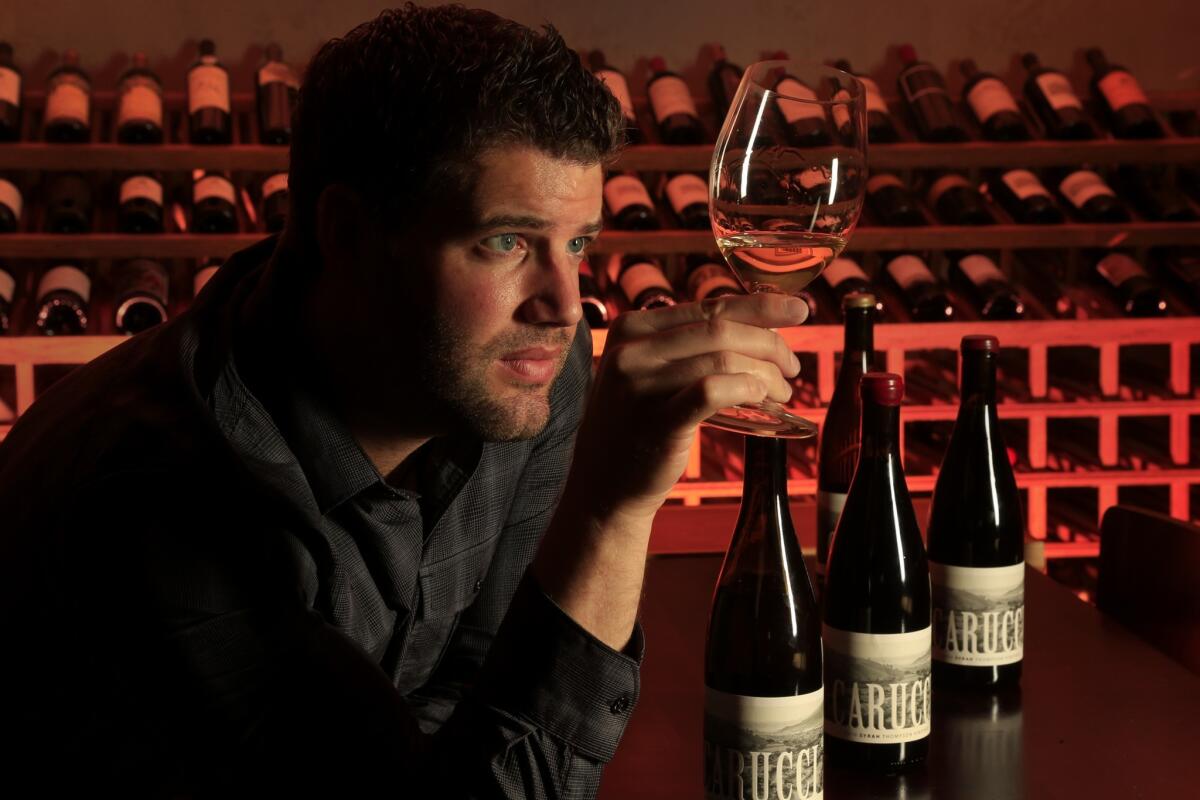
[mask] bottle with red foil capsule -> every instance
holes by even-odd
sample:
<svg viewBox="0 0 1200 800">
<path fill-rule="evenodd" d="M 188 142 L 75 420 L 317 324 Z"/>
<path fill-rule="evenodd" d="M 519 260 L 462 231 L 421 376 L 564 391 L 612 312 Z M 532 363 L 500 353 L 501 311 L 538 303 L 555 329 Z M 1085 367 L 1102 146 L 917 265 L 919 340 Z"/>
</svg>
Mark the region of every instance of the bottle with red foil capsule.
<svg viewBox="0 0 1200 800">
<path fill-rule="evenodd" d="M 790 143 L 797 147 L 817 147 L 830 144 L 832 140 L 825 105 L 821 103 L 814 88 L 795 76 L 783 73 L 772 88 L 776 95 L 776 106 L 784 120 L 786 134 Z M 788 56 L 783 50 L 772 54 L 773 59 L 787 60 Z"/>
<path fill-rule="evenodd" d="M 641 144 L 644 140 L 644 135 L 637 121 L 635 109 L 625 75 L 619 70 L 608 64 L 602 51 L 594 50 L 589 54 L 589 65 L 593 74 L 602 81 L 619 102 L 626 122 L 626 139 L 631 144 Z"/>
<path fill-rule="evenodd" d="M 854 73 L 848 61 L 843 59 L 833 63 L 836 68 L 852 74 L 862 82 L 866 91 L 867 120 L 868 142 L 872 144 L 892 143 L 898 141 L 899 137 L 889 109 L 878 85 L 873 79 L 863 74 Z M 841 134 L 844 127 L 849 125 L 849 119 L 839 120 L 839 107 L 834 107 L 835 125 Z"/>
<path fill-rule="evenodd" d="M 959 118 L 942 76 L 932 64 L 918 60 L 914 48 L 910 45 L 902 45 L 898 52 L 904 66 L 897 79 L 900 94 L 909 112 L 919 138 L 924 141 L 939 142 L 966 141 L 969 137 Z"/>
<path fill-rule="evenodd" d="M 81 143 L 89 141 L 91 132 L 91 82 L 86 72 L 81 67 L 77 50 L 69 49 L 64 52 L 63 62 L 48 75 L 43 129 L 46 142 L 65 143 Z"/>
<path fill-rule="evenodd" d="M 163 118 L 162 85 L 160 79 L 150 67 L 146 53 L 138 52 L 133 54 L 131 66 L 121 76 L 118 88 L 117 141 L 123 144 L 158 144 L 163 142 Z"/>
<path fill-rule="evenodd" d="M 703 143 L 705 133 L 688 86 L 679 75 L 668 70 L 664 58 L 657 56 L 650 60 L 650 68 L 653 73 L 647 84 L 647 93 L 652 111 L 657 124 L 661 141 L 670 145 L 686 145 Z"/>
<path fill-rule="evenodd" d="M 1007 86 L 994 74 L 980 71 L 972 58 L 961 61 L 959 67 L 966 81 L 963 88 L 963 96 L 987 139 L 995 141 L 1021 141 L 1030 139 L 1030 134 L 1015 99 Z"/>
<path fill-rule="evenodd" d="M 1062 72 L 1041 65 L 1036 54 L 1029 52 L 1022 57 L 1022 62 L 1029 74 L 1023 87 L 1024 95 L 1042 123 L 1049 138 L 1063 140 L 1087 140 L 1095 138 L 1096 132 L 1084 109 L 1083 103 L 1075 92 L 1068 77 Z"/>
<path fill-rule="evenodd" d="M 1109 126 L 1115 136 L 1121 138 L 1141 139 L 1162 137 L 1164 132 L 1145 93 L 1134 76 L 1124 67 L 1110 64 L 1100 48 L 1090 48 L 1085 55 L 1093 73 L 1090 86 L 1094 95 L 1106 114 Z"/>
</svg>

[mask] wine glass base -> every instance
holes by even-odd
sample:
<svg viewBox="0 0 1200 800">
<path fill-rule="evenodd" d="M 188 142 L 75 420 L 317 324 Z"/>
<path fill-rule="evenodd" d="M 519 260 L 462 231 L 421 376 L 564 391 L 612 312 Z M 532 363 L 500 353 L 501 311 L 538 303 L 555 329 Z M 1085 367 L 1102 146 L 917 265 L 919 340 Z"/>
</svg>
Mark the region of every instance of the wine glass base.
<svg viewBox="0 0 1200 800">
<path fill-rule="evenodd" d="M 702 424 L 719 429 L 746 435 L 794 439 L 802 439 L 816 437 L 818 430 L 816 424 L 789 412 L 779 404 L 769 401 L 764 401 L 759 403 L 743 404 L 723 409 L 706 420 Z"/>
</svg>

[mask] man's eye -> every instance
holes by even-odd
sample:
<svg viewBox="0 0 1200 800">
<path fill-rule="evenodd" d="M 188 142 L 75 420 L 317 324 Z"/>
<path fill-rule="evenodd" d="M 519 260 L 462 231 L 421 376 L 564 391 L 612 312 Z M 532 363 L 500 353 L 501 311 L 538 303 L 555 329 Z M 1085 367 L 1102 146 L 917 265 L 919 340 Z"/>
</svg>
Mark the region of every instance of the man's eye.
<svg viewBox="0 0 1200 800">
<path fill-rule="evenodd" d="M 489 237 L 483 240 L 483 245 L 488 248 L 498 252 L 507 253 L 516 250 L 520 244 L 520 237 L 516 234 L 501 234 Z"/>
<path fill-rule="evenodd" d="M 569 241 L 567 248 L 569 253 L 575 255 L 583 253 L 590 242 L 591 241 L 589 237 L 578 237 Z"/>
</svg>

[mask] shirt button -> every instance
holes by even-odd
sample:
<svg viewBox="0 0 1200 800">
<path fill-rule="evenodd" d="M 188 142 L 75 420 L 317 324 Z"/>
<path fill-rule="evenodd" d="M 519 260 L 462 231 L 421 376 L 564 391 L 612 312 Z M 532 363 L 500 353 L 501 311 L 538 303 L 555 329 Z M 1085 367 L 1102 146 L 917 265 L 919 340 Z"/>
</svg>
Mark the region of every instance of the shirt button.
<svg viewBox="0 0 1200 800">
<path fill-rule="evenodd" d="M 614 699 L 610 704 L 610 711 L 614 714 L 621 714 L 627 711 L 631 702 L 631 698 L 627 695 L 622 695 Z"/>
</svg>

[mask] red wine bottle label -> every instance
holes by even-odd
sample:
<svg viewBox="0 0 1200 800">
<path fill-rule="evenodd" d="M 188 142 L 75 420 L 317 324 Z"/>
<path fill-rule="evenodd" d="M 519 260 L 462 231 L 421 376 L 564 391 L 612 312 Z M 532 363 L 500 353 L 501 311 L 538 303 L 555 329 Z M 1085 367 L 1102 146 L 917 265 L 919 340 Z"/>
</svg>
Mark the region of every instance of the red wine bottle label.
<svg viewBox="0 0 1200 800">
<path fill-rule="evenodd" d="M 621 73 L 614 70 L 599 70 L 594 74 L 600 79 L 619 102 L 624 115 L 628 119 L 636 119 L 633 103 L 626 79 Z"/>
<path fill-rule="evenodd" d="M 202 268 L 195 273 L 193 281 L 193 296 L 198 295 L 202 289 L 206 284 L 219 269 L 221 265 L 210 265 Z"/>
<path fill-rule="evenodd" d="M 123 204 L 129 201 L 140 198 L 149 200 L 154 203 L 161 206 L 163 202 L 163 189 L 161 183 L 155 178 L 144 175 L 135 175 L 127 178 L 122 182 L 119 193 L 119 203 Z"/>
<path fill-rule="evenodd" d="M 215 108 L 230 113 L 230 95 L 228 74 L 220 65 L 203 63 L 192 68 L 188 74 L 188 110 L 191 115 L 204 108 Z"/>
<path fill-rule="evenodd" d="M 64 73 L 55 77 L 51 82 L 46 103 L 45 118 L 47 122 L 58 120 L 73 120 L 85 125 L 90 124 L 90 86 L 83 77 L 72 73 Z"/>
<path fill-rule="evenodd" d="M 1139 104 L 1149 104 L 1149 100 L 1134 77 L 1129 72 L 1122 70 L 1113 70 L 1098 81 L 1098 87 L 1111 108 L 1116 111 L 1130 105 Z"/>
<path fill-rule="evenodd" d="M 932 593 L 933 658 L 946 663 L 974 667 L 990 667 L 1014 663 L 1023 660 L 1025 562 L 1003 567 L 981 568 L 946 565 L 929 561 Z"/>
<path fill-rule="evenodd" d="M 206 175 L 195 182 L 193 189 L 193 202 L 197 204 L 206 199 L 214 197 L 226 200 L 232 205 L 236 205 L 236 194 L 232 183 L 222 175 Z"/>
<path fill-rule="evenodd" d="M 932 95 L 948 96 L 942 77 L 932 65 L 926 64 L 915 64 L 901 73 L 898 83 L 907 102 L 911 104 L 923 96 Z"/>
<path fill-rule="evenodd" d="M 724 265 L 716 263 L 706 263 L 696 268 L 688 275 L 687 286 L 688 296 L 698 302 L 706 299 L 724 294 L 740 294 L 742 290 L 740 286 Z"/>
<path fill-rule="evenodd" d="M 0 178 L 0 204 L 8 207 L 12 212 L 15 218 L 20 220 L 23 209 L 23 200 L 20 192 L 16 185 L 4 178 Z"/>
<path fill-rule="evenodd" d="M 1133 258 L 1121 253 L 1110 253 L 1100 260 L 1096 266 L 1097 271 L 1111 284 L 1115 287 L 1119 287 L 1131 278 L 1148 276 L 1145 270 Z"/>
<path fill-rule="evenodd" d="M 678 114 L 697 116 L 696 108 L 686 83 L 679 77 L 672 75 L 666 75 L 654 80 L 648 88 L 648 95 L 656 120 L 661 123 L 669 117 Z"/>
<path fill-rule="evenodd" d="M 799 81 L 786 76 L 777 83 L 774 91 L 778 93 L 777 104 L 782 114 L 788 123 L 792 124 L 805 119 L 824 119 L 825 115 L 824 106 L 818 102 L 815 92 L 809 87 Z"/>
<path fill-rule="evenodd" d="M 689 206 L 699 203 L 708 206 L 708 183 L 698 176 L 684 173 L 675 176 L 666 183 L 665 191 L 669 201 L 675 212 L 679 214 Z"/>
<path fill-rule="evenodd" d="M 638 177 L 631 175 L 617 175 L 608 179 L 604 185 L 603 192 L 605 202 L 611 215 L 615 216 L 631 205 L 638 204 L 653 208 L 653 203 L 645 186 Z"/>
<path fill-rule="evenodd" d="M 896 175 L 888 173 L 884 173 L 875 175 L 868 179 L 866 186 L 867 194 L 873 194 L 882 189 L 893 186 L 897 187 L 904 188 L 904 184 Z"/>
<path fill-rule="evenodd" d="M 7 102 L 13 105 L 20 105 L 21 75 L 11 68 L 0 66 L 0 102 Z"/>
<path fill-rule="evenodd" d="M 826 268 L 822 274 L 830 287 L 836 287 L 846 280 L 854 278 L 869 282 L 869 278 L 857 263 L 850 259 L 842 258 L 835 258 Z"/>
<path fill-rule="evenodd" d="M 885 115 L 890 113 L 879 87 L 877 83 L 871 78 L 862 76 L 857 76 L 864 86 L 866 94 L 866 107 L 868 112 L 877 111 Z"/>
<path fill-rule="evenodd" d="M 787 697 L 758 697 L 730 694 L 706 688 L 704 733 L 705 749 L 705 791 L 707 800 L 753 800 L 757 798 L 787 798 L 791 800 L 817 800 L 823 797 L 824 740 L 824 690 Z"/>
<path fill-rule="evenodd" d="M 630 265 L 623 270 L 618 282 L 630 303 L 634 302 L 646 289 L 657 288 L 671 292 L 671 287 L 664 274 L 658 266 L 649 262 L 638 262 Z"/>
<path fill-rule="evenodd" d="M 15 294 L 15 280 L 12 275 L 3 269 L 0 269 L 0 299 L 7 304 L 11 304 Z"/>
<path fill-rule="evenodd" d="M 990 281 L 1006 281 L 1004 274 L 990 258 L 977 254 L 973 254 L 964 257 L 958 262 L 958 266 L 971 282 L 977 286 L 981 286 Z"/>
<path fill-rule="evenodd" d="M 984 78 L 976 83 L 967 94 L 966 99 L 976 116 L 981 122 L 985 122 L 995 114 L 1005 111 L 1019 113 L 1019 109 L 1011 93 L 1006 85 L 997 78 Z"/>
<path fill-rule="evenodd" d="M 39 304 L 43 301 L 46 295 L 55 291 L 62 290 L 74 292 L 86 303 L 90 300 L 91 281 L 87 274 L 77 267 L 69 265 L 62 265 L 47 270 L 43 275 L 40 281 L 37 295 Z"/>
<path fill-rule="evenodd" d="M 264 200 L 279 192 L 286 192 L 288 189 L 288 173 L 282 172 L 270 176 L 263 182 L 262 191 L 262 196 Z"/>
<path fill-rule="evenodd" d="M 914 741 L 924 738 L 930 734 L 931 628 L 896 634 L 877 634 L 846 631 L 823 625 L 826 733 L 848 741 L 873 744 L 893 744 Z"/>
<path fill-rule="evenodd" d="M 1014 169 L 1003 174 L 1002 179 L 1012 192 L 1021 200 L 1036 196 L 1049 196 L 1049 192 L 1037 177 L 1031 171 L 1022 169 Z"/>
<path fill-rule="evenodd" d="M 1069 79 L 1063 74 L 1055 72 L 1049 72 L 1037 76 L 1035 80 L 1051 107 L 1057 110 L 1071 108 L 1082 110 L 1083 105 L 1070 83 Z"/>
<path fill-rule="evenodd" d="M 843 492 L 831 492 L 823 490 L 818 490 L 817 501 L 818 529 L 827 532 L 830 537 L 835 530 L 846 501 L 847 494 Z M 818 560 L 816 566 L 818 575 L 823 577 L 826 573 L 826 564 Z"/>
<path fill-rule="evenodd" d="M 1115 196 L 1115 192 L 1106 184 L 1099 174 L 1090 170 L 1078 170 L 1062 180 L 1059 187 L 1064 196 L 1077 208 L 1081 208 L 1093 197 L 1105 195 Z"/>
<path fill-rule="evenodd" d="M 918 257 L 910 255 L 901 255 L 891 260 L 887 265 L 886 269 L 896 283 L 903 289 L 907 290 L 921 283 L 934 283 L 935 279 L 932 273 L 923 260 Z"/>
<path fill-rule="evenodd" d="M 300 84 L 299 78 L 289 65 L 283 62 L 271 61 L 260 67 L 257 73 L 257 83 L 261 88 L 273 83 L 280 83 L 289 88 L 298 89 Z"/>
<path fill-rule="evenodd" d="M 135 75 L 123 81 L 118 111 L 118 126 L 133 121 L 150 121 L 162 125 L 163 113 L 161 88 L 157 81 L 143 75 Z"/>
<path fill-rule="evenodd" d="M 970 185 L 966 178 L 956 173 L 951 173 L 942 176 L 933 183 L 928 191 L 927 200 L 930 206 L 936 206 L 942 195 L 948 190 L 959 187 L 965 187 L 970 188 Z"/>
</svg>

